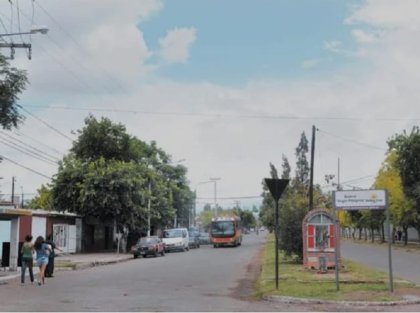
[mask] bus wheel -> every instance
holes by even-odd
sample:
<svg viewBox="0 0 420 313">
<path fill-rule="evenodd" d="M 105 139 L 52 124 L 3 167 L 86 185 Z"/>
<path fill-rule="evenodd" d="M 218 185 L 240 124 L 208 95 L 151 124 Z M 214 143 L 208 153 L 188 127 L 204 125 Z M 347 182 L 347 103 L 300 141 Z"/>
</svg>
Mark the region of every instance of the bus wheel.
<svg viewBox="0 0 420 313">
<path fill-rule="evenodd" d="M 214 244 L 213 247 L 216 248 L 218 247 L 217 244 Z"/>
</svg>

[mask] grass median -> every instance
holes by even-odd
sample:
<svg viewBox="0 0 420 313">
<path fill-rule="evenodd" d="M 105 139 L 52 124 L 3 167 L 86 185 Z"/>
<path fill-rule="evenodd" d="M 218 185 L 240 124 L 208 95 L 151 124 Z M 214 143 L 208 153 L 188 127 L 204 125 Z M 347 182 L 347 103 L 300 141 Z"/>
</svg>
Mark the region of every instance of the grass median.
<svg viewBox="0 0 420 313">
<path fill-rule="evenodd" d="M 343 267 L 340 271 L 340 291 L 336 290 L 335 270 L 330 270 L 325 274 L 319 274 L 317 270 L 304 269 L 303 264 L 298 264 L 293 258 L 287 257 L 280 252 L 279 263 L 279 290 L 275 289 L 275 263 L 274 236 L 270 233 L 261 259 L 262 270 L 260 276 L 257 281 L 256 292 L 256 296 L 261 297 L 267 295 L 275 295 L 314 299 L 350 301 L 394 301 L 403 299 L 398 291 L 393 293 L 389 292 L 389 282 L 388 273 L 381 271 L 344 259 L 343 262 Z M 394 290 L 403 289 L 405 293 L 419 294 L 420 288 L 415 287 L 412 283 L 394 278 Z"/>
</svg>

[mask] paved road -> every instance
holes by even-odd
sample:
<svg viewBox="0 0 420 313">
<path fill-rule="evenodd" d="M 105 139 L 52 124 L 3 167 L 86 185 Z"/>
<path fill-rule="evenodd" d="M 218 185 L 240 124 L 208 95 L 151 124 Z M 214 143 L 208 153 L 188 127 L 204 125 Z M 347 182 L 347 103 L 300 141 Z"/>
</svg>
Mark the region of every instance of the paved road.
<svg viewBox="0 0 420 313">
<path fill-rule="evenodd" d="M 368 265 L 388 272 L 389 267 L 388 264 L 388 246 L 385 244 L 380 246 L 376 245 L 369 245 L 350 242 L 352 241 L 342 240 L 342 256 L 360 263 Z M 400 248 L 394 249 L 393 247 L 392 254 L 393 276 L 414 282 L 420 286 L 420 253 L 413 252 L 409 253 Z"/>
<path fill-rule="evenodd" d="M 243 245 L 237 248 L 221 248 L 215 249 L 211 246 L 203 246 L 199 249 L 193 249 L 188 252 L 170 253 L 163 257 L 132 260 L 122 263 L 77 271 L 58 272 L 54 278 L 48 279 L 46 285 L 42 286 L 29 285 L 19 286 L 19 280 L 10 281 L 8 285 L 0 286 L 0 310 L 5 311 L 156 311 L 273 311 L 268 303 L 242 300 L 231 295 L 237 292 L 238 283 L 247 275 L 247 265 L 263 246 L 266 236 L 245 235 Z"/>
</svg>

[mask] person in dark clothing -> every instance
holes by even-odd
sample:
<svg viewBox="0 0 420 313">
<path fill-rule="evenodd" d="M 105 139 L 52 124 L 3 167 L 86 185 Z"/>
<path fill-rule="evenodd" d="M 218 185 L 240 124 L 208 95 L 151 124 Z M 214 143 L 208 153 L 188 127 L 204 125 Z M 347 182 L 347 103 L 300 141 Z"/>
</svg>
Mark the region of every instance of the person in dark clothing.
<svg viewBox="0 0 420 313">
<path fill-rule="evenodd" d="M 45 241 L 45 243 L 51 246 L 52 250 L 48 258 L 48 264 L 45 271 L 45 277 L 53 277 L 54 267 L 55 251 L 56 249 L 61 251 L 62 250 L 58 249 L 56 245 L 52 239 L 52 235 L 48 235 Z"/>
<path fill-rule="evenodd" d="M 401 241 L 402 237 L 402 232 L 403 231 L 399 230 L 397 232 L 398 241 Z"/>
</svg>

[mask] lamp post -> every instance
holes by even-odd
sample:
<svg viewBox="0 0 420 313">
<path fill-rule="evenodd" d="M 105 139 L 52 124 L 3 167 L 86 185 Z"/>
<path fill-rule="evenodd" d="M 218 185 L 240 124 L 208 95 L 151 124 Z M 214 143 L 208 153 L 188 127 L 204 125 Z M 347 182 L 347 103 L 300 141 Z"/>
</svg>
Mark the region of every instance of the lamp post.
<svg viewBox="0 0 420 313">
<path fill-rule="evenodd" d="M 215 216 L 219 215 L 218 214 L 217 201 L 217 181 L 221 179 L 222 178 L 218 177 L 216 178 L 210 178 L 210 181 L 214 182 L 214 198 L 215 212 Z"/>
<path fill-rule="evenodd" d="M 7 42 L 4 42 L 0 43 L 0 48 L 11 48 L 10 59 L 14 59 L 15 49 L 16 48 L 24 48 L 28 49 L 28 57 L 30 61 L 31 57 L 32 45 L 29 43 L 19 43 Z M 42 27 L 34 27 L 32 28 L 27 32 L 10 33 L 0 34 L 0 38 L 5 37 L 21 35 L 30 35 L 39 33 L 46 35 L 49 29 L 44 26 L 40 26 Z"/>
</svg>

